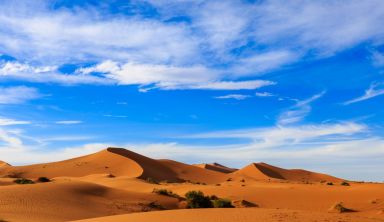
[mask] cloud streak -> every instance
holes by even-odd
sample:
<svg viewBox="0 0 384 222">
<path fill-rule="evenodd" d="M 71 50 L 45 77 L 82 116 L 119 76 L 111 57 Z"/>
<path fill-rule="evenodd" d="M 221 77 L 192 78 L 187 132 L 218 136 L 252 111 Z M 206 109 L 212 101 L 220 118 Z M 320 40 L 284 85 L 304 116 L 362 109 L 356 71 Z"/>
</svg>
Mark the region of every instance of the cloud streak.
<svg viewBox="0 0 384 222">
<path fill-rule="evenodd" d="M 383 83 L 372 83 L 369 88 L 365 91 L 364 95 L 358 97 L 347 101 L 342 104 L 344 105 L 348 105 L 359 102 L 365 101 L 384 94 L 384 88 L 382 88 Z"/>
</svg>

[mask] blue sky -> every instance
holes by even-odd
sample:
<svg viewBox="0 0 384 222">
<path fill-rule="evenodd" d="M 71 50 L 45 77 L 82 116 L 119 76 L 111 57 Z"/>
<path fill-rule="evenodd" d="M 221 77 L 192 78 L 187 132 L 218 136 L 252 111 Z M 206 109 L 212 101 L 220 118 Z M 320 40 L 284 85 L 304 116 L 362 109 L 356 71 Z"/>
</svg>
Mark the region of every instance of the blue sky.
<svg viewBox="0 0 384 222">
<path fill-rule="evenodd" d="M 0 155 L 2 160 L 15 164 L 24 164 L 58 160 L 91 153 L 109 146 L 122 146 L 154 158 L 169 158 L 192 163 L 217 161 L 238 168 L 250 163 L 262 161 L 288 168 L 303 168 L 320 171 L 349 179 L 383 181 L 384 157 L 383 116 L 384 88 L 384 4 L 382 0 L 362 1 L 198 1 L 151 1 L 0 1 Z"/>
</svg>

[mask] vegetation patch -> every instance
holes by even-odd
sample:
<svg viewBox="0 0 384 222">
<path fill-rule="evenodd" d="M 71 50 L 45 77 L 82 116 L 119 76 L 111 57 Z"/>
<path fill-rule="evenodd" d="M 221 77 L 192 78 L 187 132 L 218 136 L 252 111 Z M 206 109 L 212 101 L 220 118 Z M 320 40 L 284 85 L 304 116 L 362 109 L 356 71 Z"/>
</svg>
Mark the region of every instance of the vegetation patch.
<svg viewBox="0 0 384 222">
<path fill-rule="evenodd" d="M 34 181 L 30 180 L 31 179 L 20 178 L 15 180 L 14 179 L 14 183 L 21 184 L 34 184 Z"/>
<path fill-rule="evenodd" d="M 49 178 L 45 177 L 39 177 L 37 181 L 43 183 L 47 182 L 51 182 L 51 180 Z"/>
<path fill-rule="evenodd" d="M 338 202 L 340 203 L 337 203 L 330 208 L 330 212 L 331 211 L 335 212 L 340 213 L 355 212 L 356 211 L 345 207 L 343 203 L 342 202 Z"/>
<path fill-rule="evenodd" d="M 153 189 L 152 193 L 155 193 L 161 195 L 172 197 L 180 199 L 181 197 L 177 194 L 172 192 L 172 191 L 165 189 L 155 189 L 157 188 Z"/>
<path fill-rule="evenodd" d="M 187 203 L 187 208 L 212 208 L 213 206 L 210 197 L 204 195 L 203 192 L 199 191 L 190 191 L 186 193 L 185 196 Z"/>
<path fill-rule="evenodd" d="M 345 186 L 350 186 L 350 184 L 348 182 L 344 181 L 340 183 L 342 184 L 340 185 Z"/>
<path fill-rule="evenodd" d="M 158 181 L 153 178 L 149 177 L 147 178 L 146 179 L 147 184 L 148 183 L 155 184 L 159 184 Z"/>
<path fill-rule="evenodd" d="M 213 206 L 215 208 L 234 208 L 234 206 L 232 204 L 231 200 L 227 199 L 224 199 L 220 198 L 218 199 L 212 200 Z"/>
</svg>

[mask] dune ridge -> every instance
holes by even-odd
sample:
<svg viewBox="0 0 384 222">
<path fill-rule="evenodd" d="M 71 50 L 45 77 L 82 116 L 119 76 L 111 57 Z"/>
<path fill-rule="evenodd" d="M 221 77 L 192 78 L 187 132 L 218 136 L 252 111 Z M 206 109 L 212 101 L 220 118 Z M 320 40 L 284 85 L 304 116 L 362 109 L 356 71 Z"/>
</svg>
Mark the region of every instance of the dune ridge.
<svg viewBox="0 0 384 222">
<path fill-rule="evenodd" d="M 206 169 L 223 173 L 231 173 L 237 170 L 237 169 L 232 168 L 222 165 L 218 163 L 214 162 L 215 163 L 208 163 L 198 164 L 194 164 L 194 166 L 198 166 L 198 167 Z"/>
<path fill-rule="evenodd" d="M 271 180 L 269 179 L 285 180 L 303 182 L 315 182 L 326 181 L 339 182 L 343 180 L 329 175 L 300 169 L 285 169 L 270 165 L 266 163 L 261 162 L 259 163 L 252 163 L 241 169 L 232 173 L 232 175 L 237 176 L 241 176 L 258 180 Z"/>
</svg>

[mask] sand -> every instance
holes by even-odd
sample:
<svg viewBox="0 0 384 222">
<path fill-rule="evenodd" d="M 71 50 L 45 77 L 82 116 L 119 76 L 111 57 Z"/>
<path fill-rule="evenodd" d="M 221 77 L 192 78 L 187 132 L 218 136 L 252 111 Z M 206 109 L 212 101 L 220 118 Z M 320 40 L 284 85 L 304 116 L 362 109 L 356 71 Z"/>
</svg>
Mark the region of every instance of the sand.
<svg viewBox="0 0 384 222">
<path fill-rule="evenodd" d="M 262 163 L 252 163 L 239 170 L 228 172 L 212 169 L 206 166 L 190 165 L 171 160 L 155 160 L 127 150 L 118 148 L 110 148 L 93 154 L 64 161 L 24 166 L 11 166 L 7 164 L 0 166 L 0 220 L 13 221 L 37 221 L 42 222 L 88 220 L 84 221 L 165 221 L 169 222 L 176 221 L 221 221 L 225 222 L 274 221 L 384 221 L 384 183 L 363 183 L 349 182 L 350 186 L 341 186 L 342 179 L 328 175 L 302 170 L 289 170 Z M 199 190 L 208 195 L 214 195 L 236 201 L 237 209 L 185 209 L 185 203 L 177 198 L 152 193 L 153 189 L 168 189 L 181 196 L 191 190 Z M 29 184 L 15 184 L 12 177 L 23 177 L 34 180 L 42 176 L 50 178 L 53 182 Z M 341 202 L 347 208 L 355 211 L 348 213 L 338 213 L 331 210 L 332 206 Z M 215 164 L 209 164 L 221 168 L 231 168 Z M 244 203 L 249 203 L 255 207 L 248 208 Z M 326 185 L 331 181 L 335 185 Z"/>
</svg>

